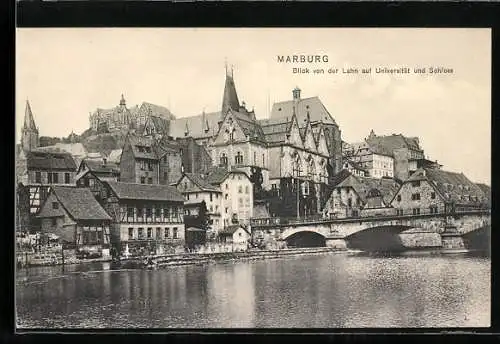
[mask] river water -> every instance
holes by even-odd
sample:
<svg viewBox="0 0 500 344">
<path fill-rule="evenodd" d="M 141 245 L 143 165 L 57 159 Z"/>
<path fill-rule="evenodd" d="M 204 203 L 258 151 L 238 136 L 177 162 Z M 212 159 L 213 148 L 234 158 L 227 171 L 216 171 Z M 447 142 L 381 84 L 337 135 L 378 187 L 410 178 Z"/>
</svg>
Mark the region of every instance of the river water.
<svg viewBox="0 0 500 344">
<path fill-rule="evenodd" d="M 356 251 L 318 255 L 289 257 L 275 260 L 223 263 L 209 265 L 172 267 L 158 270 L 110 270 L 109 262 L 91 265 L 44 267 L 17 270 L 16 282 L 16 307 L 18 328 L 276 328 L 449 327 L 490 327 L 490 258 L 466 254 L 440 255 L 428 253 L 419 253 L 393 256 L 370 255 Z"/>
</svg>

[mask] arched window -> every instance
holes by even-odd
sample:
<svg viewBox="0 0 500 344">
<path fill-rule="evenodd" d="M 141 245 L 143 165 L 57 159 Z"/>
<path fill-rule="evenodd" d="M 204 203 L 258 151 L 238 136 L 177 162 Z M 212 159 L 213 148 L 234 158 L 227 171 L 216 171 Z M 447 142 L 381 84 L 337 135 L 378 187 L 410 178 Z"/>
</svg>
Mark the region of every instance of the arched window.
<svg viewBox="0 0 500 344">
<path fill-rule="evenodd" d="M 236 165 L 243 164 L 243 155 L 238 151 L 236 156 L 235 157 L 235 163 Z"/>
<path fill-rule="evenodd" d="M 228 159 L 226 153 L 222 153 L 220 159 L 220 165 L 225 166 L 227 166 L 228 163 Z"/>
</svg>

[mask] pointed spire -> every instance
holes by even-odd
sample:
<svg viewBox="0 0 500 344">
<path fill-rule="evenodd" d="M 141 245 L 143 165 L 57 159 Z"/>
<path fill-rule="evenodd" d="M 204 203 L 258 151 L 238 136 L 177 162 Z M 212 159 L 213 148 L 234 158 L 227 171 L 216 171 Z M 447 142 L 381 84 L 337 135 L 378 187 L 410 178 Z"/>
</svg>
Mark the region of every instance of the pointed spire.
<svg viewBox="0 0 500 344">
<path fill-rule="evenodd" d="M 208 133 L 210 128 L 209 129 L 209 124 L 207 119 L 206 117 L 205 108 L 203 108 L 202 117 L 202 121 L 203 129 L 205 133 Z"/>
<path fill-rule="evenodd" d="M 126 102 L 123 94 L 121 94 L 120 105 L 121 106 L 126 106 Z"/>
<path fill-rule="evenodd" d="M 185 130 L 184 132 L 185 136 L 188 136 L 189 132 L 188 122 L 186 120 Z"/>
<path fill-rule="evenodd" d="M 225 115 L 230 108 L 235 111 L 239 111 L 240 105 L 236 90 L 234 81 L 233 76 L 233 70 L 230 76 L 227 72 L 227 62 L 226 64 L 226 75 L 224 92 L 223 96 L 221 112 L 221 116 Z"/>
<path fill-rule="evenodd" d="M 38 130 L 37 129 L 35 123 L 30 105 L 28 98 L 26 101 L 25 115 L 24 120 L 24 129 Z"/>
</svg>

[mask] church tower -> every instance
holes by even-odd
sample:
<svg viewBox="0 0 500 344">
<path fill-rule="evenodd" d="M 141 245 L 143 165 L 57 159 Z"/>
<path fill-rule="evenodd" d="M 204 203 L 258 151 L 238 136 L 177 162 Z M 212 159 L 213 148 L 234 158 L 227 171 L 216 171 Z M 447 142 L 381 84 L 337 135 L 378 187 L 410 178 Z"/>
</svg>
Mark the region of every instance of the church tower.
<svg viewBox="0 0 500 344">
<path fill-rule="evenodd" d="M 229 72 L 226 63 L 226 74 L 225 85 L 222 103 L 221 114 L 221 121 L 229 109 L 235 111 L 240 111 L 240 105 L 235 86 L 233 75 L 233 69 Z"/>
<path fill-rule="evenodd" d="M 31 108 L 28 100 L 27 99 L 26 104 L 24 122 L 22 130 L 22 136 L 21 140 L 22 146 L 24 151 L 30 151 L 35 149 L 39 147 L 39 132 L 37 127 L 36 127 Z"/>
</svg>

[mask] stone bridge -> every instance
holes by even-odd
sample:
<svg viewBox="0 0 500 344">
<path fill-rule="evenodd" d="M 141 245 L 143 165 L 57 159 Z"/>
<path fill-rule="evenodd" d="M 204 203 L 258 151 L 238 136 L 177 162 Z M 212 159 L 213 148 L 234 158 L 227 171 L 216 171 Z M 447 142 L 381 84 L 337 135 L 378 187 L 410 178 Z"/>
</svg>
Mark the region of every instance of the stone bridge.
<svg viewBox="0 0 500 344">
<path fill-rule="evenodd" d="M 455 243 L 454 246 L 461 245 L 456 243 L 463 235 L 491 225 L 490 210 L 475 210 L 446 214 L 392 215 L 369 217 L 344 218 L 288 219 L 273 218 L 265 219 L 252 219 L 251 223 L 252 235 L 273 231 L 277 234 L 273 236 L 278 240 L 287 241 L 299 234 L 316 234 L 323 237 L 327 246 L 341 247 L 346 245 L 346 240 L 350 241 L 360 234 L 371 232 L 374 236 L 390 235 L 394 236 L 411 229 L 417 231 L 438 233 L 449 241 L 453 239 Z"/>
</svg>

